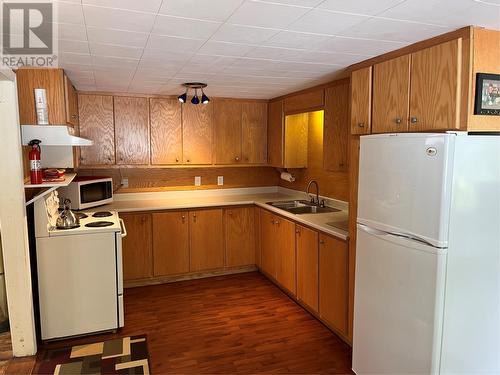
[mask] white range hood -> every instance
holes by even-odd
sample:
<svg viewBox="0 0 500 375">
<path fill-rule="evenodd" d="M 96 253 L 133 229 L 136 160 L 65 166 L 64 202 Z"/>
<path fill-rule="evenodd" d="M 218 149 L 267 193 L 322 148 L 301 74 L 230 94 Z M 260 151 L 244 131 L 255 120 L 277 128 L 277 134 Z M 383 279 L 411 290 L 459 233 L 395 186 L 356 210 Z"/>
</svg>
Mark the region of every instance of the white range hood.
<svg viewBox="0 0 500 375">
<path fill-rule="evenodd" d="M 63 125 L 21 125 L 22 139 L 22 144 L 27 145 L 31 140 L 36 139 L 40 140 L 42 146 L 93 146 L 93 141 L 73 135 L 73 128 Z"/>
</svg>

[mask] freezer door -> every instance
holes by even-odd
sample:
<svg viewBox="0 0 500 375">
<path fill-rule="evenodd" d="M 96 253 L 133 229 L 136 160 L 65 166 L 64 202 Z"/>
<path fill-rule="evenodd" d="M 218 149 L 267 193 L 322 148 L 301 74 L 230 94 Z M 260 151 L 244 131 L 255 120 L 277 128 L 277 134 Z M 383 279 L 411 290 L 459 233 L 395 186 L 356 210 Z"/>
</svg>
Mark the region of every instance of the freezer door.
<svg viewBox="0 0 500 375">
<path fill-rule="evenodd" d="M 385 231 L 410 235 L 428 242 L 434 246 L 447 247 L 451 183 L 452 181 L 453 151 L 456 134 L 409 134 L 392 134 L 361 137 L 358 201 L 358 222 Z"/>
<path fill-rule="evenodd" d="M 372 374 L 436 374 L 439 366 L 446 260 L 446 249 L 438 249 L 406 239 L 397 237 L 369 228 L 358 226 L 357 234 L 354 329 L 353 336 L 353 370 L 357 375 Z"/>
</svg>

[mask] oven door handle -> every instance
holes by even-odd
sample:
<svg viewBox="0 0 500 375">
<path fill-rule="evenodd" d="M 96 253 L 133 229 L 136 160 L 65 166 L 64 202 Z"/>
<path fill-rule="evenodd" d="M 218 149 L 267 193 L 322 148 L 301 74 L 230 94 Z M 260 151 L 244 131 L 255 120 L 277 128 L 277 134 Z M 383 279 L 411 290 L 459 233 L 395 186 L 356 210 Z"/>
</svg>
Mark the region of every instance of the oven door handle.
<svg viewBox="0 0 500 375">
<path fill-rule="evenodd" d="M 127 236 L 127 232 L 126 229 L 125 224 L 122 218 L 120 218 L 119 221 L 120 221 L 121 233 L 121 237 L 123 238 Z"/>
</svg>

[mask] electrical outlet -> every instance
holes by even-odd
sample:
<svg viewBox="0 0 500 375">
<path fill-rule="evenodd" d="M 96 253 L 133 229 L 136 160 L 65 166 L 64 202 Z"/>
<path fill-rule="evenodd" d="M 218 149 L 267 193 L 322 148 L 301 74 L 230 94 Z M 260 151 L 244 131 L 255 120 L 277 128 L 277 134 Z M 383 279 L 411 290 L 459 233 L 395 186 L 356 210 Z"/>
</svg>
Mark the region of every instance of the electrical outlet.
<svg viewBox="0 0 500 375">
<path fill-rule="evenodd" d="M 129 179 L 127 178 L 122 178 L 121 182 L 121 186 L 124 188 L 128 188 L 129 186 Z"/>
<path fill-rule="evenodd" d="M 217 179 L 217 185 L 221 186 L 224 185 L 224 177 L 222 176 L 218 176 Z"/>
<path fill-rule="evenodd" d="M 195 183 L 194 181 L 195 186 L 201 186 L 201 176 L 195 176 Z"/>
</svg>

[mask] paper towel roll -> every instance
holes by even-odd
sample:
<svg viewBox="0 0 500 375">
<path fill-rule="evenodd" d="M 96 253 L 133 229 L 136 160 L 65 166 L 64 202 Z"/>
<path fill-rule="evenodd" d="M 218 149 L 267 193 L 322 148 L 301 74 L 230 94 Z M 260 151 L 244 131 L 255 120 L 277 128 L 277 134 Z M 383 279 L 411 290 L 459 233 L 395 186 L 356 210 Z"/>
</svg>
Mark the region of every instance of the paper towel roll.
<svg viewBox="0 0 500 375">
<path fill-rule="evenodd" d="M 294 176 L 290 173 L 286 172 L 282 172 L 280 178 L 283 180 L 290 182 L 294 182 L 295 180 Z"/>
</svg>

